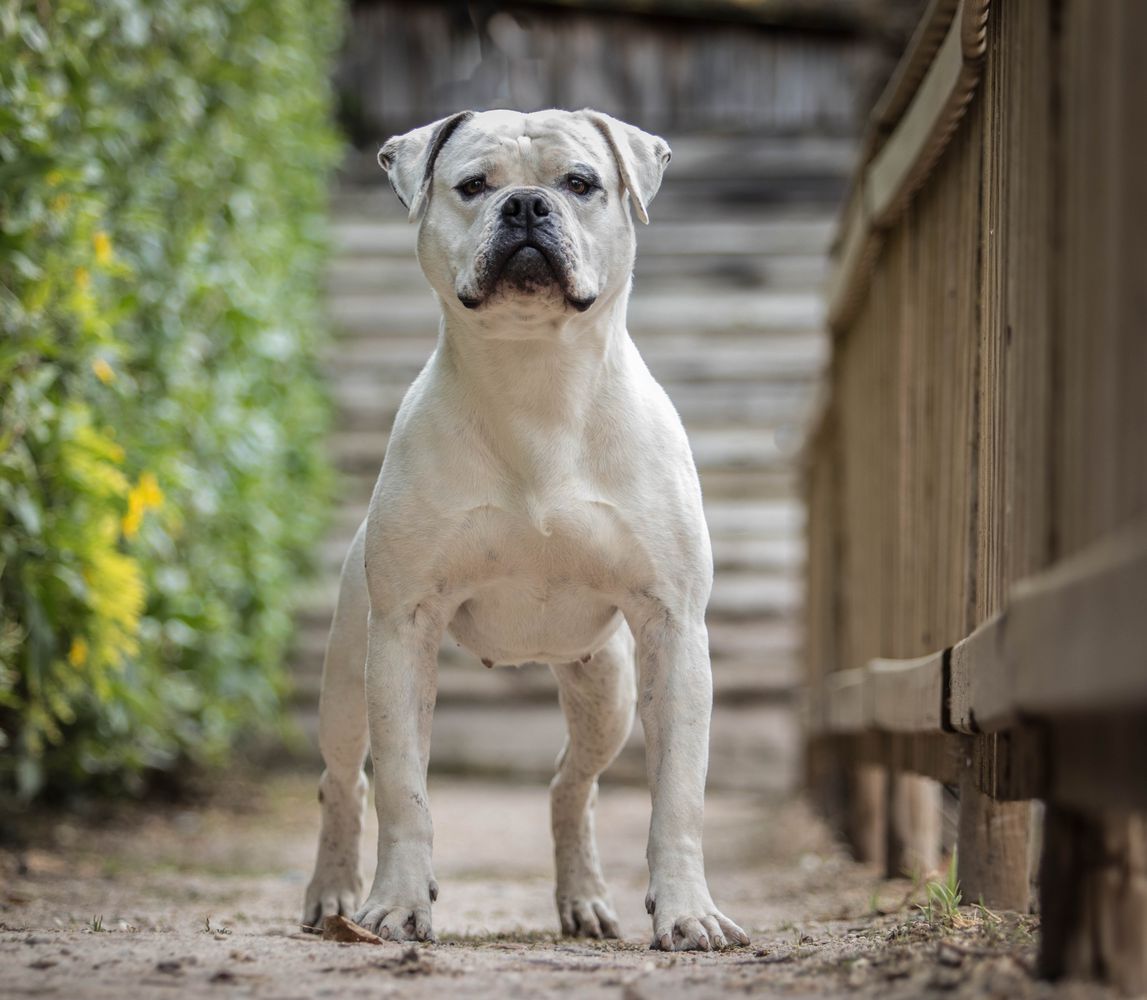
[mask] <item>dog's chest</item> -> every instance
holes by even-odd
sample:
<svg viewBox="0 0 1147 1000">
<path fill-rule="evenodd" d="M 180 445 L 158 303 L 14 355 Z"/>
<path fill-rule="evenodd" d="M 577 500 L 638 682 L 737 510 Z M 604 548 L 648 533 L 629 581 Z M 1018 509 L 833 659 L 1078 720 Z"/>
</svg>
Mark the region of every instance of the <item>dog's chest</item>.
<svg viewBox="0 0 1147 1000">
<path fill-rule="evenodd" d="M 621 512 L 608 501 L 584 496 L 542 498 L 526 494 L 507 507 L 484 506 L 470 511 L 456 532 L 447 586 L 464 596 L 449 629 L 457 640 L 483 659 L 497 664 L 531 661 L 557 662 L 581 657 L 601 647 L 620 622 L 616 596 L 641 574 L 642 552 Z"/>
</svg>

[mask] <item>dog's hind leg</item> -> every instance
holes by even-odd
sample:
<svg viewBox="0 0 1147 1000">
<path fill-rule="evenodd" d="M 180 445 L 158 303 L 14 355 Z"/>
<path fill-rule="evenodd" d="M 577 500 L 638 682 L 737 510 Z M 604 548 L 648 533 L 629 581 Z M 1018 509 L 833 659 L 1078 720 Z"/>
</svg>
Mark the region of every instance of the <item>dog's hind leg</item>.
<svg viewBox="0 0 1147 1000">
<path fill-rule="evenodd" d="M 604 647 L 587 662 L 578 661 L 553 666 L 568 730 L 567 742 L 559 758 L 557 773 L 551 784 L 551 819 L 555 845 L 556 899 L 563 934 L 592 937 L 619 937 L 618 923 L 600 867 L 594 828 L 594 812 L 600 775 L 621 750 L 632 728 L 635 706 L 634 642 L 628 628 L 623 625 Z"/>
<path fill-rule="evenodd" d="M 319 743 L 325 767 L 319 786 L 322 820 L 315 871 L 306 891 L 303 924 L 318 927 L 327 915 L 353 915 L 363 888 L 358 854 L 368 791 L 363 765 L 369 742 L 364 689 L 364 674 L 367 648 L 369 603 L 364 564 L 364 527 L 359 528 L 343 566 L 338 599 L 324 661 L 320 702 Z"/>
</svg>

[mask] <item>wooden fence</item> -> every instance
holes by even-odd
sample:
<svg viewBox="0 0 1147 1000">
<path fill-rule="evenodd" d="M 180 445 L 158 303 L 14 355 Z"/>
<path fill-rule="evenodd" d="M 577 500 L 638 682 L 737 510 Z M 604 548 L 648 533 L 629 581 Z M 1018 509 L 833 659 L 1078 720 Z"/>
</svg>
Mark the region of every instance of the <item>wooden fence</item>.
<svg viewBox="0 0 1147 1000">
<path fill-rule="evenodd" d="M 934 863 L 940 842 L 940 783 L 959 789 L 959 873 L 966 900 L 1026 910 L 1032 845 L 1042 840 L 1040 972 L 1111 979 L 1129 991 L 1147 990 L 1147 130 L 1145 124 L 1147 4 L 1133 0 L 934 0 L 874 114 L 838 241 L 829 307 L 834 343 L 830 393 L 809 450 L 808 767 L 812 789 L 845 823 L 858 853 L 899 870 Z"/>
<path fill-rule="evenodd" d="M 511 107 L 521 109 L 595 107 L 659 133 L 728 132 L 779 135 L 851 136 L 868 99 L 876 46 L 858 46 L 858 38 L 872 39 L 876 17 L 897 23 L 894 0 L 832 0 L 815 3 L 673 3 L 634 11 L 629 4 L 583 2 L 463 4 L 449 0 L 374 0 L 352 4 L 345 46 L 336 76 L 343 120 L 352 137 L 369 146 L 379 138 L 467 108 Z"/>
</svg>

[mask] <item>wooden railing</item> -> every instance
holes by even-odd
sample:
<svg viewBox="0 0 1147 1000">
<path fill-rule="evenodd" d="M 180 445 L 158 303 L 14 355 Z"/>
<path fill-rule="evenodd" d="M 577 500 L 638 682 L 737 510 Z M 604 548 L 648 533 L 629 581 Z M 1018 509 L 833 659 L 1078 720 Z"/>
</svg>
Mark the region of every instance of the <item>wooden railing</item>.
<svg viewBox="0 0 1147 1000">
<path fill-rule="evenodd" d="M 835 341 L 830 391 L 809 451 L 808 766 L 810 785 L 824 806 L 842 820 L 860 856 L 883 861 L 892 872 L 933 865 L 940 845 L 940 782 L 959 789 L 959 877 L 966 899 L 1026 910 L 1032 845 L 1042 839 L 1040 970 L 1046 975 L 1074 974 L 1109 979 L 1132 991 L 1147 990 L 1147 191 L 1147 130 L 1140 116 L 1147 85 L 1147 4 L 1127 0 L 934 0 L 873 119 L 838 241 L 828 309 Z M 1032 837 L 1032 815 L 1040 816 L 1043 837 Z"/>
</svg>

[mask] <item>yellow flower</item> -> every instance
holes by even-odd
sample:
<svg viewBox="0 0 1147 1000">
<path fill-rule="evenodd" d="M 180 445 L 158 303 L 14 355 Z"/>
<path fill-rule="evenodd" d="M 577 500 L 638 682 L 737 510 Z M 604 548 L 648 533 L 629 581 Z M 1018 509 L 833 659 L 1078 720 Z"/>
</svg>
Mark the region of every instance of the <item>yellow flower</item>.
<svg viewBox="0 0 1147 1000">
<path fill-rule="evenodd" d="M 144 512 L 142 501 L 134 488 L 129 495 L 128 502 L 128 510 L 122 520 L 122 530 L 125 537 L 129 539 L 135 538 L 141 525 Z"/>
<path fill-rule="evenodd" d="M 108 362 L 103 358 L 97 358 L 92 361 L 91 366 L 92 370 L 97 377 L 104 385 L 108 385 L 115 381 L 116 377 L 116 372 Z"/>
<path fill-rule="evenodd" d="M 96 260 L 99 265 L 105 267 L 112 262 L 113 256 L 111 241 L 106 232 L 99 230 L 92 237 Z"/>
<path fill-rule="evenodd" d="M 138 488 L 144 500 L 146 507 L 152 509 L 157 509 L 164 503 L 164 495 L 159 486 L 156 477 L 150 472 L 145 471 L 140 477 Z"/>
<path fill-rule="evenodd" d="M 72 642 L 67 656 L 68 662 L 74 667 L 78 669 L 83 667 L 87 663 L 89 652 L 89 647 L 87 641 L 81 637 L 75 637 Z"/>
<path fill-rule="evenodd" d="M 157 509 L 163 504 L 164 496 L 154 475 L 149 472 L 143 472 L 137 485 L 131 488 L 128 497 L 128 510 L 122 520 L 122 530 L 125 537 L 131 539 L 137 535 L 142 523 L 143 517 L 148 510 Z"/>
<path fill-rule="evenodd" d="M 60 215 L 64 214 L 67 210 L 71 201 L 71 194 L 63 193 L 53 197 L 49 203 L 49 207 L 53 214 Z"/>
<path fill-rule="evenodd" d="M 47 174 L 45 178 L 46 184 L 50 187 L 54 187 L 60 184 L 64 178 L 63 172 L 57 169 L 54 169 Z"/>
<path fill-rule="evenodd" d="M 81 267 L 76 267 L 74 274 L 74 280 L 79 290 L 85 292 L 90 288 L 91 282 L 91 275 L 87 268 Z"/>
</svg>

